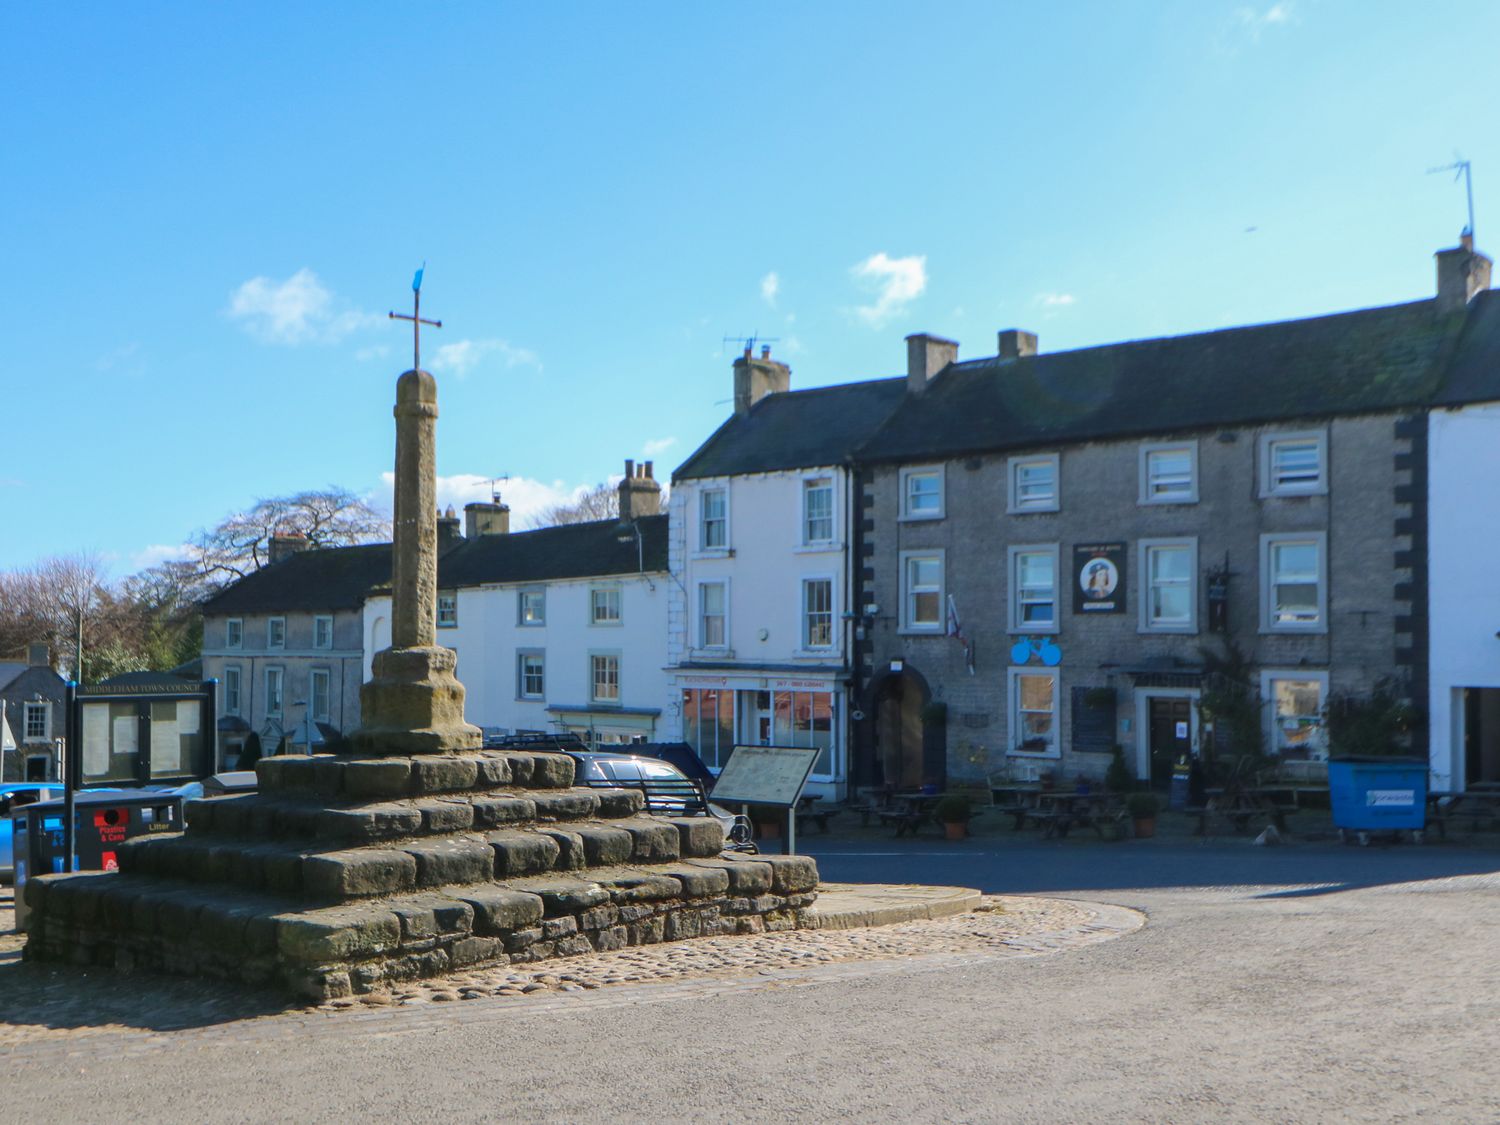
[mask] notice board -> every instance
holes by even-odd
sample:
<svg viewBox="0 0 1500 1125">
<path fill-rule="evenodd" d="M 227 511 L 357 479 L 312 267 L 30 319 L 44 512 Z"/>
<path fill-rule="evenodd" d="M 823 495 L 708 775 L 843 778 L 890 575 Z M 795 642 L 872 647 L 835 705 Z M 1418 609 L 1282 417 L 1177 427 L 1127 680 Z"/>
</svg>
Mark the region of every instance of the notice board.
<svg viewBox="0 0 1500 1125">
<path fill-rule="evenodd" d="M 738 745 L 721 771 L 711 793 L 713 800 L 725 803 L 752 804 L 788 807 L 796 804 L 821 750 L 814 748 Z"/>
</svg>

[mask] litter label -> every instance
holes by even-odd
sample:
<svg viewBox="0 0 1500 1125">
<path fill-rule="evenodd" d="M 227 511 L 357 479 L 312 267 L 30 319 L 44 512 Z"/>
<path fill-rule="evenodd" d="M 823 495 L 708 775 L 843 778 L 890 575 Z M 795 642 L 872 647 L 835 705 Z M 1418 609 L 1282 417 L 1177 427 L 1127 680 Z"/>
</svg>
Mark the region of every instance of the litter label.
<svg viewBox="0 0 1500 1125">
<path fill-rule="evenodd" d="M 1411 789 L 1399 790 L 1367 790 L 1367 807 L 1383 807 L 1398 806 L 1409 807 L 1415 805 L 1415 790 Z"/>
</svg>

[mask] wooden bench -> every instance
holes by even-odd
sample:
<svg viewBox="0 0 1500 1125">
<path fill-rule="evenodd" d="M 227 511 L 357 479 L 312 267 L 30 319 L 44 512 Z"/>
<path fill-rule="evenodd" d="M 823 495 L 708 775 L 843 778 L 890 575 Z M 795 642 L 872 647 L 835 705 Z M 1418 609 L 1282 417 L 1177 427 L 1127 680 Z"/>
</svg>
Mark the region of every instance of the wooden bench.
<svg viewBox="0 0 1500 1125">
<path fill-rule="evenodd" d="M 844 810 L 841 806 L 815 807 L 805 809 L 799 808 L 796 812 L 797 827 L 800 832 L 805 822 L 817 825 L 820 834 L 828 834 L 828 823 L 831 818 Z"/>
<path fill-rule="evenodd" d="M 881 810 L 876 813 L 883 825 L 891 825 L 895 827 L 895 835 L 899 837 L 908 833 L 915 835 L 917 830 L 926 822 L 926 817 L 921 813 L 908 810 Z"/>
</svg>

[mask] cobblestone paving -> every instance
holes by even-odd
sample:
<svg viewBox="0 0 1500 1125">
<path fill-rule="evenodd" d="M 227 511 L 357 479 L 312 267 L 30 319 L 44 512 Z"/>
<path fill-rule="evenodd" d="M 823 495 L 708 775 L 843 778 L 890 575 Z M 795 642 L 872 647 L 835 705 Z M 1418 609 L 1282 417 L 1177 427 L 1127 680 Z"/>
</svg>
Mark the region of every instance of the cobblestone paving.
<svg viewBox="0 0 1500 1125">
<path fill-rule="evenodd" d="M 140 1052 L 187 1034 L 227 1042 L 309 1033 L 372 1032 L 371 1018 L 387 1033 L 413 1032 L 435 1020 L 504 1018 L 575 1003 L 626 1003 L 811 983 L 859 975 L 960 963 L 979 957 L 1044 955 L 1105 940 L 1140 928 L 1144 916 L 1124 908 L 1037 898 L 985 898 L 979 911 L 944 919 L 842 931 L 802 931 L 686 941 L 562 959 L 519 971 L 509 965 L 464 972 L 388 992 L 334 1001 L 316 1008 L 287 1008 L 272 997 L 229 986 L 141 974 L 128 976 L 101 970 L 67 970 L 24 964 L 0 945 L 0 1057 L 13 1063 L 59 1056 L 83 1058 L 98 1051 Z M 10 921 L 0 912 L 0 930 Z"/>
</svg>

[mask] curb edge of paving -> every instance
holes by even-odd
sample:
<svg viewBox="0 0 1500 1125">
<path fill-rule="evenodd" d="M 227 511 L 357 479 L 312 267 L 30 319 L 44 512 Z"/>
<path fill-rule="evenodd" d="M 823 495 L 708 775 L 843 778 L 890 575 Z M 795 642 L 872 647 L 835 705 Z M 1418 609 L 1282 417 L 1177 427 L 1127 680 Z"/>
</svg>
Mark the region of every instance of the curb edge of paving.
<svg viewBox="0 0 1500 1125">
<path fill-rule="evenodd" d="M 907 886 L 882 884 L 836 884 L 820 894 L 819 900 L 809 911 L 808 923 L 802 928 L 821 930 L 844 930 L 944 918 L 972 911 L 979 907 L 984 896 L 978 889 L 946 886 L 922 886 L 920 895 L 912 894 L 899 901 L 876 905 L 827 910 L 823 906 L 826 897 L 857 896 L 862 898 L 870 895 L 900 899 Z"/>
</svg>

